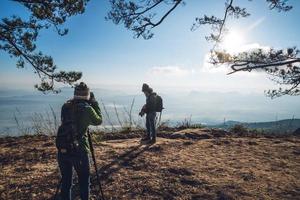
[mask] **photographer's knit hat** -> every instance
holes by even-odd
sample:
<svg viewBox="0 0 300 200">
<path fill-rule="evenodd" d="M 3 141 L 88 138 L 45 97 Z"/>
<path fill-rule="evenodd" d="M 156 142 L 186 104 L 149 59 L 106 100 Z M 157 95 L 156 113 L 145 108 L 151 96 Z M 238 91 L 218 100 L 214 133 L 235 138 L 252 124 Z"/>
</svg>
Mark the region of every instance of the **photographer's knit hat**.
<svg viewBox="0 0 300 200">
<path fill-rule="evenodd" d="M 81 83 L 75 86 L 74 95 L 74 99 L 76 99 L 89 100 L 90 96 L 90 91 L 88 87 L 84 82 L 79 82 Z"/>
</svg>

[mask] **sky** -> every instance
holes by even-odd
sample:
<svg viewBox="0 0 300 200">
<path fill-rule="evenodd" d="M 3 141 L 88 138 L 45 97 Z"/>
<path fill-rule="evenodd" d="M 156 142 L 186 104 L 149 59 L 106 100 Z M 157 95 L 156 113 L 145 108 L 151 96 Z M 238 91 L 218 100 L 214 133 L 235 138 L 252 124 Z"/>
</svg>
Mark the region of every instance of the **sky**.
<svg viewBox="0 0 300 200">
<path fill-rule="evenodd" d="M 110 21 L 105 20 L 109 7 L 109 1 L 103 1 L 91 0 L 88 4 L 84 14 L 69 18 L 63 26 L 69 29 L 69 33 L 61 38 L 53 29 L 42 31 L 37 43 L 38 49 L 53 57 L 58 68 L 64 70 L 76 70 L 84 72 L 82 80 L 92 87 L 103 88 L 116 88 L 133 92 L 140 91 L 141 84 L 146 82 L 158 90 L 171 92 L 188 91 L 212 91 L 250 93 L 258 93 L 263 95 L 264 90 L 278 87 L 263 73 L 238 73 L 231 75 L 226 75 L 228 69 L 212 67 L 206 62 L 209 50 L 213 46 L 204 39 L 210 33 L 210 29 L 206 27 L 201 27 L 193 33 L 190 29 L 196 17 L 200 17 L 205 14 L 209 15 L 224 16 L 224 1 L 216 0 L 206 1 L 192 0 L 186 1 L 186 5 L 180 6 L 159 26 L 153 29 L 154 37 L 150 40 L 134 39 L 131 31 L 125 29 L 122 25 L 116 26 Z M 227 28 L 231 31 L 224 45 L 232 49 L 237 49 L 242 47 L 266 47 L 283 48 L 300 45 L 299 37 L 300 33 L 300 28 L 297 24 L 300 17 L 300 0 L 291 0 L 287 2 L 295 7 L 289 12 L 278 12 L 274 10 L 269 10 L 265 0 L 253 1 L 236 0 L 235 4 L 246 7 L 251 14 L 248 18 L 236 20 L 228 18 Z M 29 65 L 24 69 L 19 69 L 15 67 L 16 60 L 12 58 L 5 52 L 1 50 L 0 55 L 1 71 L 0 76 L 0 89 L 33 89 L 33 85 L 39 81 Z M 0 18 L 7 17 L 14 14 L 24 16 L 28 14 L 25 8 L 10 0 L 0 0 Z"/>
</svg>

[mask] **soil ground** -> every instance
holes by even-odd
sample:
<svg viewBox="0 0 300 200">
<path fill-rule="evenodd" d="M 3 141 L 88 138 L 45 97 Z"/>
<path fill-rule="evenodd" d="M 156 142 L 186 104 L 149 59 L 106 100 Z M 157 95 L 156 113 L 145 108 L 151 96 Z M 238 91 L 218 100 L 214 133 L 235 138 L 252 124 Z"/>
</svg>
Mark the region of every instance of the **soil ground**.
<svg viewBox="0 0 300 200">
<path fill-rule="evenodd" d="M 142 144 L 138 138 L 106 140 L 95 144 L 95 151 L 103 188 L 106 199 L 213 199 L 300 199 L 300 137 L 292 136 L 277 138 L 234 136 L 205 129 L 191 129 L 166 134 L 159 137 L 155 145 Z M 20 200 L 37 199 L 53 199 L 60 176 L 56 160 L 56 150 L 53 137 L 45 136 L 25 136 L 21 137 L 0 138 L 0 199 L 16 199 Z M 91 166 L 92 177 L 91 182 L 91 199 L 96 199 L 98 189 L 93 166 Z M 78 199 L 78 182 L 75 175 L 73 191 L 74 199 Z"/>
</svg>

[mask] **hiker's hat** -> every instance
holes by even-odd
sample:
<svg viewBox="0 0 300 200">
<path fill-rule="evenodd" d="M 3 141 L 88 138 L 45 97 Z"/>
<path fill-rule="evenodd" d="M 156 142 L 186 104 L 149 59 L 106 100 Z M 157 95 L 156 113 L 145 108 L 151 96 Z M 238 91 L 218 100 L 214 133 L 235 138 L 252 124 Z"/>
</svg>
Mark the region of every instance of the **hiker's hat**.
<svg viewBox="0 0 300 200">
<path fill-rule="evenodd" d="M 79 84 L 75 86 L 74 95 L 74 99 L 76 99 L 89 100 L 90 98 L 90 91 L 88 87 L 84 82 L 80 82 Z"/>
<path fill-rule="evenodd" d="M 148 92 L 150 88 L 148 84 L 144 83 L 142 86 L 142 92 Z"/>
</svg>

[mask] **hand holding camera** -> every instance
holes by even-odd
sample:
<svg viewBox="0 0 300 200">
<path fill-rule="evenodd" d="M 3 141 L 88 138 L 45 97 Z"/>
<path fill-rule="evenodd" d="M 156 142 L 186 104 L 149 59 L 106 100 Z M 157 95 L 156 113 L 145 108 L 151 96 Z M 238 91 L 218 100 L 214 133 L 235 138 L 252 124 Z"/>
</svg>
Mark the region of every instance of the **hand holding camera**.
<svg viewBox="0 0 300 200">
<path fill-rule="evenodd" d="M 95 102 L 96 102 L 96 100 L 93 92 L 90 92 L 90 97 L 89 102 L 92 102 L 90 103 Z"/>
<path fill-rule="evenodd" d="M 91 106 L 95 105 L 99 105 L 98 104 L 97 100 L 96 100 L 93 92 L 90 92 L 90 97 L 88 101 L 88 102 Z"/>
<path fill-rule="evenodd" d="M 145 114 L 146 112 L 146 105 L 144 105 L 139 113 L 139 114 L 142 118 Z"/>
<path fill-rule="evenodd" d="M 139 114 L 139 116 L 143 117 L 145 113 L 142 111 L 140 111 Z"/>
</svg>

